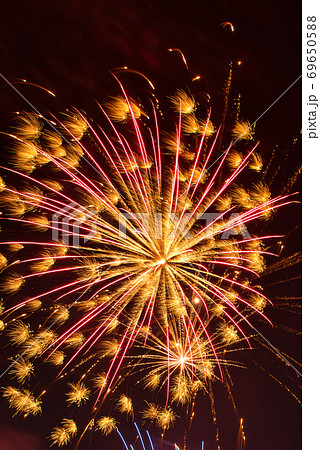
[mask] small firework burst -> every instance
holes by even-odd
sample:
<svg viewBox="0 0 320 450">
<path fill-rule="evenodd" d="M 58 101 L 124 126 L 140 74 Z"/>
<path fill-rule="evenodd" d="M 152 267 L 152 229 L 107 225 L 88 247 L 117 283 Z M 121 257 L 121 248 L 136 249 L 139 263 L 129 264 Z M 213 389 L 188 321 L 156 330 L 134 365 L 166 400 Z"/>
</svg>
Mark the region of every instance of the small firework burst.
<svg viewBox="0 0 320 450">
<path fill-rule="evenodd" d="M 66 394 L 67 396 L 67 400 L 70 404 L 74 403 L 78 406 L 85 402 L 89 399 L 90 390 L 81 382 L 77 383 L 78 384 L 69 383 L 69 387 L 72 389 Z"/>
<path fill-rule="evenodd" d="M 50 435 L 50 439 L 51 439 L 53 444 L 55 444 L 59 446 L 67 445 L 70 441 L 71 437 L 67 430 L 63 427 L 55 427 L 51 433 Z"/>
<path fill-rule="evenodd" d="M 133 406 L 131 398 L 130 398 L 123 394 L 122 393 L 117 403 L 117 408 L 120 412 L 125 413 L 129 415 L 133 416 Z"/>
<path fill-rule="evenodd" d="M 156 423 L 158 427 L 164 430 L 164 431 L 173 426 L 174 423 L 176 419 L 176 415 L 170 407 L 166 408 L 163 408 L 159 413 L 156 419 Z"/>
<path fill-rule="evenodd" d="M 254 130 L 254 126 L 251 126 L 250 122 L 242 120 L 237 122 L 232 130 L 232 135 L 235 140 L 253 140 Z"/>
<path fill-rule="evenodd" d="M 117 424 L 116 420 L 112 417 L 108 417 L 105 416 L 101 417 L 97 420 L 97 429 L 101 431 L 104 435 L 108 435 L 109 434 L 113 431 L 117 429 Z"/>
<path fill-rule="evenodd" d="M 61 423 L 61 426 L 54 427 L 49 437 L 52 441 L 52 445 L 55 444 L 59 446 L 67 445 L 70 441 L 77 433 L 77 426 L 74 420 L 72 419 L 64 418 Z"/>
<path fill-rule="evenodd" d="M 13 387 L 9 386 L 3 389 L 3 396 L 9 400 L 9 406 L 15 409 L 15 414 L 23 414 L 25 418 L 28 414 L 36 415 L 41 413 L 41 401 L 33 396 L 33 395 L 29 390 L 25 389 L 21 390 Z"/>
<path fill-rule="evenodd" d="M 13 366 L 10 372 L 19 382 L 20 383 L 22 383 L 29 379 L 33 371 L 33 366 L 31 362 L 21 359 L 17 361 L 14 361 Z"/>
<path fill-rule="evenodd" d="M 177 113 L 181 112 L 181 114 L 189 114 L 193 112 L 196 108 L 196 104 L 194 98 L 181 89 L 179 89 L 173 96 L 169 97 L 170 100 L 174 109 Z"/>
</svg>

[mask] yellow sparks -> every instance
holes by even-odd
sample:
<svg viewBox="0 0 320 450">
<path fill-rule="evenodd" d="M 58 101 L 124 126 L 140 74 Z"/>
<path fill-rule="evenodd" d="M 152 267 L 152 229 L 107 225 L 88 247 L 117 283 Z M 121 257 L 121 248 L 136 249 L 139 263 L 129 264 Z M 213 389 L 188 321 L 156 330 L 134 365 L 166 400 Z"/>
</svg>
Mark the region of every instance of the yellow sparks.
<svg viewBox="0 0 320 450">
<path fill-rule="evenodd" d="M 60 134 L 54 131 L 49 130 L 45 130 L 42 135 L 42 139 L 43 139 L 47 147 L 52 151 L 54 155 L 56 155 L 55 150 L 56 152 L 56 149 L 61 147 L 63 143 L 63 136 Z"/>
<path fill-rule="evenodd" d="M 188 115 L 187 115 L 183 118 L 182 127 L 183 132 L 188 135 L 189 134 L 193 134 L 200 133 L 201 125 L 194 114 L 190 114 Z"/>
<path fill-rule="evenodd" d="M 70 314 L 68 308 L 63 305 L 60 305 L 56 307 L 52 315 L 52 320 L 55 322 L 62 323 L 68 320 Z"/>
<path fill-rule="evenodd" d="M 33 230 L 42 232 L 47 231 L 50 226 L 50 222 L 46 216 L 37 214 L 38 215 L 30 215 L 26 217 L 28 227 Z"/>
<path fill-rule="evenodd" d="M 239 339 L 238 336 L 236 328 L 232 325 L 229 325 L 225 324 L 220 326 L 220 334 L 222 342 L 228 345 L 235 343 Z"/>
<path fill-rule="evenodd" d="M 231 170 L 234 170 L 238 168 L 242 162 L 243 160 L 243 156 L 240 152 L 233 150 L 235 151 L 232 151 L 228 154 L 226 159 L 227 163 Z"/>
<path fill-rule="evenodd" d="M 94 387 L 98 390 L 103 389 L 106 387 L 107 380 L 106 379 L 106 375 L 104 372 L 96 375 L 93 380 Z"/>
<path fill-rule="evenodd" d="M 252 294 L 249 296 L 249 300 L 252 305 L 257 309 L 262 312 L 263 312 L 265 308 L 267 305 L 267 300 L 263 297 L 256 294 Z"/>
<path fill-rule="evenodd" d="M 26 416 L 30 414 L 35 415 L 41 412 L 41 400 L 37 399 L 26 389 L 20 390 L 11 386 L 9 386 L 3 389 L 3 395 L 9 402 L 9 406 L 16 410 L 16 414 L 20 413 Z"/>
<path fill-rule="evenodd" d="M 51 439 L 53 444 L 55 444 L 59 446 L 67 445 L 70 441 L 71 437 L 67 430 L 63 427 L 55 427 L 51 433 L 50 435 L 50 439 Z"/>
<path fill-rule="evenodd" d="M 110 341 L 102 341 L 99 345 L 99 346 L 101 350 L 101 355 L 108 357 L 113 357 L 117 352 L 119 347 L 119 343 L 117 340 L 114 340 Z"/>
<path fill-rule="evenodd" d="M 0 192 L 1 192 L 5 189 L 6 185 L 2 177 L 0 177 Z"/>
<path fill-rule="evenodd" d="M 77 332 L 67 338 L 65 342 L 68 347 L 74 347 L 76 348 L 81 346 L 85 339 L 85 338 L 82 332 Z"/>
<path fill-rule="evenodd" d="M 10 253 L 11 252 L 14 253 L 19 251 L 25 247 L 21 244 L 17 243 L 12 243 L 8 245 L 8 249 Z"/>
<path fill-rule="evenodd" d="M 232 196 L 234 203 L 243 208 L 248 209 L 252 208 L 254 205 L 254 203 L 250 194 L 251 193 L 248 193 L 244 187 L 234 185 L 232 189 Z"/>
<path fill-rule="evenodd" d="M 250 161 L 248 167 L 252 170 L 259 172 L 262 170 L 263 165 L 263 161 L 261 155 L 258 153 L 253 153 L 251 156 Z"/>
<path fill-rule="evenodd" d="M 4 268 L 5 266 L 6 268 L 7 263 L 7 259 L 4 255 L 0 253 L 0 269 Z"/>
<path fill-rule="evenodd" d="M 251 197 L 255 204 L 258 205 L 265 203 L 271 198 L 271 194 L 269 188 L 265 183 L 259 182 L 255 184 L 254 183 L 253 187 L 250 192 Z"/>
<path fill-rule="evenodd" d="M 162 409 L 153 403 L 148 403 L 147 401 L 147 408 L 142 411 L 142 417 L 145 419 L 153 421 L 157 419 Z"/>
<path fill-rule="evenodd" d="M 132 416 L 133 418 L 133 407 L 132 400 L 124 394 L 120 394 L 122 395 L 120 396 L 117 404 L 117 408 L 120 412 L 125 413 Z"/>
<path fill-rule="evenodd" d="M 109 434 L 113 431 L 117 429 L 117 424 L 116 420 L 112 417 L 102 416 L 97 421 L 97 429 L 99 429 L 104 435 L 108 435 Z"/>
<path fill-rule="evenodd" d="M 253 140 L 254 130 L 254 126 L 251 126 L 250 122 L 242 120 L 243 121 L 237 121 L 233 129 L 232 130 L 232 135 L 234 140 Z"/>
<path fill-rule="evenodd" d="M 30 377 L 33 372 L 33 367 L 32 363 L 21 358 L 21 359 L 18 360 L 14 362 L 13 366 L 10 372 L 20 383 L 22 383 L 30 378 Z"/>
<path fill-rule="evenodd" d="M 36 357 L 41 355 L 43 351 L 45 346 L 44 346 L 42 341 L 37 338 L 32 337 L 28 339 L 23 343 L 23 351 L 27 358 L 31 358 Z"/>
<path fill-rule="evenodd" d="M 159 386 L 160 382 L 160 378 L 159 374 L 150 374 L 145 380 L 145 386 L 148 388 L 153 391 Z"/>
<path fill-rule="evenodd" d="M 133 99 L 129 99 L 129 105 L 125 98 L 120 96 L 116 96 L 118 97 L 113 97 L 107 102 L 104 105 L 106 109 L 107 113 L 111 119 L 117 122 L 124 122 L 134 116 L 134 118 L 139 119 L 141 115 L 141 110 L 139 106 Z"/>
<path fill-rule="evenodd" d="M 42 127 L 43 126 L 39 119 L 37 115 L 33 113 L 28 113 L 24 112 L 26 113 L 21 113 L 17 116 L 16 135 L 23 140 L 27 140 L 31 141 L 36 139 L 40 136 Z"/>
<path fill-rule="evenodd" d="M 12 294 L 16 292 L 21 288 L 24 283 L 24 279 L 21 275 L 14 273 L 12 273 L 6 277 L 3 281 L 1 285 L 1 290 L 6 293 L 8 294 Z"/>
<path fill-rule="evenodd" d="M 21 321 L 16 321 L 9 329 L 7 333 L 8 336 L 10 340 L 13 344 L 20 345 L 26 341 L 29 337 L 30 333 L 30 330 L 29 325 L 26 324 Z"/>
<path fill-rule="evenodd" d="M 77 432 L 77 426 L 74 420 L 72 419 L 65 418 L 62 420 L 62 424 L 65 430 L 68 432 L 71 437 L 75 436 Z"/>
<path fill-rule="evenodd" d="M 51 268 L 54 264 L 54 259 L 50 256 L 46 254 L 42 257 L 40 256 L 37 261 L 35 261 L 31 262 L 30 267 L 31 271 L 36 273 L 41 272 L 45 272 L 51 269 Z"/>
<path fill-rule="evenodd" d="M 168 408 L 164 408 L 159 412 L 156 423 L 157 423 L 158 427 L 164 430 L 166 430 L 172 426 L 176 419 L 176 415 L 175 414 L 169 406 Z"/>
<path fill-rule="evenodd" d="M 41 300 L 37 299 L 33 299 L 35 300 L 30 300 L 25 306 L 26 309 L 30 312 L 34 312 L 41 308 L 42 304 Z"/>
<path fill-rule="evenodd" d="M 182 374 L 178 374 L 180 375 L 175 376 L 173 380 L 171 388 L 172 400 L 174 402 L 182 405 L 186 403 L 190 400 L 191 387 L 187 378 L 187 377 Z"/>
<path fill-rule="evenodd" d="M 65 114 L 66 118 L 63 122 L 64 127 L 65 127 L 72 137 L 72 138 L 76 140 L 80 140 L 88 129 L 88 125 L 86 120 L 79 113 L 75 111 L 76 112 L 70 112 Z"/>
<path fill-rule="evenodd" d="M 65 355 L 62 351 L 58 351 L 58 350 L 54 352 L 48 359 L 49 362 L 54 365 L 57 366 L 61 365 L 64 361 L 65 357 Z"/>
<path fill-rule="evenodd" d="M 70 405 L 74 403 L 78 406 L 82 405 L 81 404 L 86 402 L 89 398 L 90 391 L 82 382 L 78 382 L 77 384 L 72 383 L 68 383 L 68 384 L 71 389 L 66 395 L 67 395 L 67 401 Z"/>
<path fill-rule="evenodd" d="M 180 113 L 185 115 L 188 114 L 192 113 L 196 108 L 196 103 L 193 97 L 181 89 L 178 89 L 176 93 L 168 98 L 170 99 L 173 108 L 175 112 Z"/>
</svg>

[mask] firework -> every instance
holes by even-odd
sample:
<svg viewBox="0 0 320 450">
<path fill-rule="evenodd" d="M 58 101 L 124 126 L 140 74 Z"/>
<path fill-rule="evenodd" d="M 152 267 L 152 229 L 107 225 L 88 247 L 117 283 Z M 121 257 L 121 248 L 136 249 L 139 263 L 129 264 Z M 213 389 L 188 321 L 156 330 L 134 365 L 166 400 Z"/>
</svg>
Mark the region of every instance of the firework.
<svg viewBox="0 0 320 450">
<path fill-rule="evenodd" d="M 67 444 L 70 442 L 71 438 L 75 436 L 77 433 L 77 427 L 75 422 L 71 419 L 66 418 L 62 420 L 62 426 L 54 428 L 50 436 L 51 439 L 53 444 L 57 444 L 58 446 L 62 446 Z"/>
<path fill-rule="evenodd" d="M 104 434 L 107 435 L 109 434 L 117 428 L 115 419 L 111 417 L 102 417 L 98 420 L 97 424 L 97 428 Z"/>
<path fill-rule="evenodd" d="M 253 140 L 254 128 L 255 127 L 250 125 L 250 122 L 246 121 L 237 121 L 232 131 L 233 138 L 236 140 Z"/>
<path fill-rule="evenodd" d="M 252 222 L 269 218 L 273 210 L 291 201 L 285 196 L 272 198 L 268 186 L 258 179 L 263 163 L 256 151 L 257 143 L 249 144 L 253 139 L 253 131 L 248 122 L 237 122 L 232 132 L 234 140 L 242 140 L 241 151 L 235 150 L 232 139 L 222 153 L 216 146 L 221 130 L 213 125 L 210 110 L 204 115 L 198 114 L 196 98 L 181 89 L 169 97 L 169 103 L 177 116 L 176 133 L 162 132 L 156 104 L 149 108 L 128 95 L 120 83 L 121 95 L 111 98 L 100 107 L 105 126 L 95 126 L 77 109 L 55 118 L 56 128 L 33 113 L 19 114 L 7 168 L 1 180 L 0 204 L 3 210 L 3 224 L 19 231 L 18 239 L 12 239 L 9 232 L 0 261 L 3 272 L 1 288 L 6 297 L 1 328 L 18 356 L 9 365 L 9 374 L 20 384 L 31 381 L 38 368 L 49 365 L 58 371 L 49 384 L 65 383 L 64 404 L 75 407 L 91 406 L 90 419 L 84 430 L 97 429 L 106 435 L 117 428 L 110 410 L 134 416 L 133 398 L 120 392 L 122 380 L 139 372 L 144 385 L 152 390 L 165 393 L 162 406 L 149 403 L 142 416 L 153 421 L 165 432 L 178 418 L 172 408 L 176 404 L 189 407 L 199 390 L 209 391 L 206 383 L 224 379 L 224 367 L 232 363 L 226 359 L 227 350 L 240 341 L 249 344 L 252 314 L 267 320 L 263 313 L 268 301 L 256 284 L 265 267 L 265 256 L 270 254 L 264 243 L 273 236 L 250 237 L 249 230 Z M 16 413 L 38 415 L 45 392 L 34 394 L 25 389 L 7 386 L 2 393 Z M 78 425 L 70 417 L 52 430 L 51 439 L 53 444 L 66 445 L 76 433 Z M 249 188 L 237 183 L 241 173 L 248 170 L 256 177 Z M 104 407 L 109 416 L 100 416 Z"/>
</svg>

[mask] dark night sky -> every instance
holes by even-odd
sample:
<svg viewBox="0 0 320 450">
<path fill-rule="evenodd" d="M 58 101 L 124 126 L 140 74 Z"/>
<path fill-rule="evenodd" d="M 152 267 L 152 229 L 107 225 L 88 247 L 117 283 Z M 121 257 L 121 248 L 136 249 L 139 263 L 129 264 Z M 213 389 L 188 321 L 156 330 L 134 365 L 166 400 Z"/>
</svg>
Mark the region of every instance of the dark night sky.
<svg viewBox="0 0 320 450">
<path fill-rule="evenodd" d="M 22 1 L 1 1 L 0 7 L 0 36 L 1 72 L 8 80 L 23 78 L 54 91 L 57 97 L 53 99 L 36 88 L 17 86 L 42 112 L 71 105 L 95 113 L 95 100 L 104 99 L 115 85 L 109 72 L 112 68 L 126 65 L 147 75 L 163 95 L 172 93 L 175 88 L 190 84 L 191 75 L 202 75 L 202 90 L 210 93 L 214 102 L 221 102 L 223 86 L 230 60 L 234 62 L 233 93 L 242 92 L 241 114 L 252 122 L 300 75 L 300 2 L 287 0 L 271 1 L 235 0 L 152 0 L 118 1 L 114 0 Z M 236 399 L 240 413 L 245 419 L 247 442 L 246 450 L 297 450 L 301 449 L 300 410 L 293 397 L 252 364 L 251 369 L 236 373 L 238 389 Z M 276 144 L 285 149 L 301 129 L 299 82 L 257 123 L 257 135 L 267 149 Z M 37 425 L 23 425 L 23 431 L 14 432 L 15 424 L 21 424 L 19 419 L 10 420 L 7 408 L 5 404 L 0 410 L 3 425 L 0 429 L 0 450 L 38 450 L 49 448 L 48 441 L 41 443 L 42 432 L 37 429 Z M 234 431 L 237 425 L 230 405 L 223 393 L 217 392 L 217 402 L 220 418 L 223 450 L 236 450 Z M 0 82 L 1 119 L 7 120 L 8 113 L 26 107 L 11 88 Z M 190 450 L 200 449 L 201 440 L 206 439 L 207 449 L 211 450 L 209 432 L 200 419 L 208 414 L 205 404 L 200 410 L 194 425 L 194 441 L 199 443 Z M 266 329 L 267 336 L 276 340 L 291 354 L 299 355 L 299 338 L 286 338 L 280 332 L 275 338 L 271 331 Z M 191 74 L 187 72 L 178 55 L 168 52 L 167 48 L 180 48 L 187 58 Z M 285 224 L 286 219 L 298 220 L 297 209 L 288 215 L 280 214 L 276 224 Z M 121 449 L 120 444 L 108 447 L 107 440 L 98 440 L 93 448 Z M 295 154 L 286 159 L 287 168 L 295 167 L 300 156 Z M 236 30 L 234 34 L 218 25 L 226 20 L 232 22 Z M 295 295 L 299 285 L 288 285 L 290 294 Z M 293 252 L 300 246 L 297 240 L 288 251 Z M 281 287 L 281 293 L 286 294 L 287 285 Z M 283 314 L 277 321 L 287 321 Z M 244 63 L 240 66 L 235 66 L 238 60 Z M 271 289 L 269 295 L 279 294 Z M 87 449 L 88 443 L 78 449 Z M 228 434 L 229 427 L 234 430 Z"/>
</svg>

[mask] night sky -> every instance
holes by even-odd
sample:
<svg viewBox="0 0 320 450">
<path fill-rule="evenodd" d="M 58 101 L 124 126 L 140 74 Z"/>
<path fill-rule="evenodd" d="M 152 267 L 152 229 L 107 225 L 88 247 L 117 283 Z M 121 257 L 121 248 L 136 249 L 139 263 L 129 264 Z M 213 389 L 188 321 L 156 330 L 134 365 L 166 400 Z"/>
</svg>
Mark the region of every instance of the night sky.
<svg viewBox="0 0 320 450">
<path fill-rule="evenodd" d="M 233 65 L 232 95 L 241 94 L 241 116 L 253 123 L 300 74 L 300 2 L 285 0 L 274 1 L 190 0 L 148 0 L 117 1 L 113 0 L 25 1 L 4 1 L 0 4 L 0 35 L 1 73 L 9 80 L 26 79 L 31 82 L 43 86 L 57 94 L 55 99 L 35 87 L 16 85 L 40 112 L 58 111 L 68 106 L 75 106 L 93 116 L 97 108 L 96 101 L 104 99 L 117 88 L 109 71 L 116 67 L 126 66 L 142 72 L 152 81 L 160 95 L 165 96 L 174 92 L 177 87 L 192 86 L 191 77 L 201 74 L 200 89 L 209 93 L 217 110 L 221 109 L 224 85 L 230 61 Z M 233 372 L 236 394 L 236 401 L 240 417 L 244 417 L 247 442 L 246 450 L 299 450 L 301 446 L 300 407 L 290 394 L 254 364 L 247 360 L 248 368 Z M 301 127 L 300 82 L 297 82 L 257 124 L 256 137 L 262 141 L 262 151 L 266 157 L 274 146 L 278 144 L 280 171 L 284 177 L 294 173 L 300 160 L 300 152 L 291 143 L 299 135 Z M 0 450 L 40 450 L 49 448 L 49 441 L 42 438 L 49 433 L 41 428 L 37 419 L 23 422 L 18 418 L 11 419 L 5 400 L 0 400 Z M 237 418 L 224 391 L 217 390 L 217 404 L 222 450 L 236 450 Z M 190 450 L 200 450 L 201 440 L 206 440 L 206 449 L 213 449 L 208 406 L 205 401 L 200 403 L 194 425 Z M 296 358 L 300 357 L 300 337 L 261 324 L 261 331 L 278 347 Z M 4 128 L 12 112 L 26 108 L 25 104 L 9 86 L 0 80 L 0 115 Z M 300 221 L 299 206 L 290 206 L 286 212 L 279 213 L 271 231 L 293 230 Z M 270 298 L 280 295 L 300 295 L 299 280 L 265 288 Z M 119 439 L 96 438 L 90 448 L 88 439 L 78 449 L 122 449 Z M 294 329 L 300 328 L 300 320 L 285 313 L 268 309 L 270 319 Z M 289 256 L 300 249 L 300 237 L 299 231 L 290 233 L 289 247 L 284 250 Z M 295 268 L 265 279 L 266 284 L 299 275 L 299 269 Z M 273 362 L 254 350 L 248 355 L 269 371 L 273 370 Z M 189 67 L 187 71 L 178 54 L 168 52 L 168 48 L 180 48 L 186 57 Z M 235 33 L 219 25 L 226 21 L 233 22 Z M 128 437 L 133 431 L 133 426 L 123 423 L 122 432 L 128 427 Z M 275 370 L 274 375 L 283 378 L 285 385 L 287 374 Z M 121 81 L 130 83 L 132 79 L 127 74 Z"/>
</svg>

